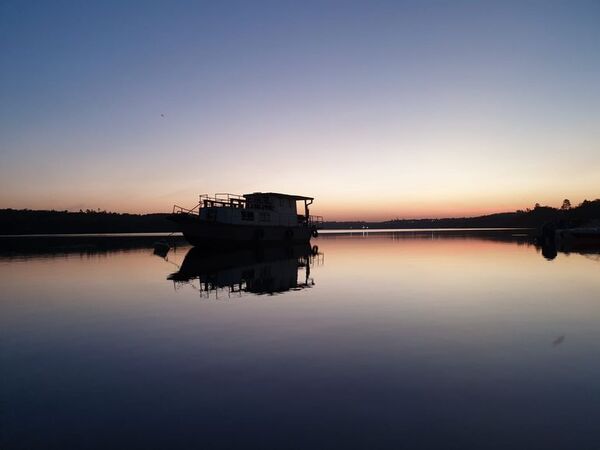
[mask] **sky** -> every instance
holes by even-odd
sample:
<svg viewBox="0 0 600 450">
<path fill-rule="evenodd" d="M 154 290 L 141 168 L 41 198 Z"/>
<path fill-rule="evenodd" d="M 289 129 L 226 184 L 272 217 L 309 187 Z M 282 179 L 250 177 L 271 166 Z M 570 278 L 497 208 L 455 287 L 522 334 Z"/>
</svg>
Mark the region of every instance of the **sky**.
<svg viewBox="0 0 600 450">
<path fill-rule="evenodd" d="M 566 197 L 574 204 L 600 197 L 600 1 L 390 1 L 260 1 L 166 2 L 91 1 L 0 2 L 0 208 L 63 209 L 99 209 L 123 212 L 169 212 L 174 203 L 192 207 L 201 193 L 273 191 L 315 196 L 312 212 L 331 220 L 379 220 L 397 218 L 464 216 L 528 208 L 538 203 L 559 206 Z"/>
</svg>

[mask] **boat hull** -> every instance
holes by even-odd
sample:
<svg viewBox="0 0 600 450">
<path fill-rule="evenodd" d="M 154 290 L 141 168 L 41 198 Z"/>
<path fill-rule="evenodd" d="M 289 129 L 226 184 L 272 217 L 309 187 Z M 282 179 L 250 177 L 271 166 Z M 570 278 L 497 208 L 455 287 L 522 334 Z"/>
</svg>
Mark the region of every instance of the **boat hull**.
<svg viewBox="0 0 600 450">
<path fill-rule="evenodd" d="M 213 249 L 228 248 L 242 248 L 273 245 L 295 245 L 309 242 L 311 237 L 311 228 L 304 226 L 291 227 L 277 226 L 243 225 L 236 225 L 202 220 L 195 214 L 171 214 L 168 218 L 178 224 L 180 230 L 188 242 L 194 246 Z"/>
</svg>

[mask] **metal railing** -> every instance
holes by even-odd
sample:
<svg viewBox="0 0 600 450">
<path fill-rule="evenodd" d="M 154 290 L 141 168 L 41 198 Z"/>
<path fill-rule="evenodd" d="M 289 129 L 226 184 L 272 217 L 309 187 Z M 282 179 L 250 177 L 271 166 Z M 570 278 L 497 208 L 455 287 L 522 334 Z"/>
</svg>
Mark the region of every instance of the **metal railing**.
<svg viewBox="0 0 600 450">
<path fill-rule="evenodd" d="M 246 204 L 246 199 L 242 196 L 237 194 L 225 193 L 217 193 L 212 197 L 207 194 L 203 194 L 199 196 L 200 204 L 204 207 L 221 207 L 240 208 L 244 208 Z"/>
<path fill-rule="evenodd" d="M 322 227 L 324 221 L 322 216 L 320 216 L 310 215 L 308 219 L 308 224 L 311 226 Z"/>
<path fill-rule="evenodd" d="M 194 207 L 190 209 L 188 209 L 178 205 L 174 205 L 172 213 L 175 214 L 199 214 L 199 213 L 201 205 L 200 203 Z"/>
<path fill-rule="evenodd" d="M 199 195 L 199 201 L 197 205 L 190 209 L 177 205 L 173 205 L 173 214 L 199 214 L 202 207 L 221 207 L 244 208 L 247 200 L 241 195 L 226 193 L 217 193 L 213 196 L 206 194 Z"/>
<path fill-rule="evenodd" d="M 215 193 L 213 198 L 206 194 L 200 195 L 201 199 L 205 198 L 205 199 L 228 203 L 232 201 L 236 201 L 245 202 L 246 200 L 243 195 L 227 193 Z"/>
</svg>

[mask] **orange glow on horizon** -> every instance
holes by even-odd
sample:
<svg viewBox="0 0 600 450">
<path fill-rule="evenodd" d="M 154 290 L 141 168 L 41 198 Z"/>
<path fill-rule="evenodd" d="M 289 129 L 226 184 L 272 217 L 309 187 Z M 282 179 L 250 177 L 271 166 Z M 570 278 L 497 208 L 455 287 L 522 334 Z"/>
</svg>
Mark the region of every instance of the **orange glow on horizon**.
<svg viewBox="0 0 600 450">
<path fill-rule="evenodd" d="M 330 197 L 325 197 L 321 202 L 316 195 L 315 202 L 310 207 L 310 214 L 323 216 L 325 221 L 352 221 L 379 222 L 397 219 L 406 220 L 476 217 L 491 214 L 513 212 L 534 207 L 536 201 L 484 203 L 452 202 L 424 202 L 420 204 L 389 200 L 388 204 L 383 200 L 371 203 L 364 200 L 354 202 L 342 201 L 335 201 Z M 197 203 L 197 197 L 193 196 L 170 201 L 149 201 L 143 204 L 137 203 L 129 203 L 125 197 L 119 202 L 106 202 L 100 201 L 92 203 L 88 206 L 83 204 L 74 206 L 62 203 L 32 203 L 23 205 L 15 204 L 6 204 L 1 207 L 15 209 L 66 210 L 74 212 L 89 209 L 121 213 L 141 214 L 166 213 L 171 211 L 173 204 L 191 208 Z M 579 204 L 584 200 L 595 200 L 598 196 L 592 196 L 576 198 L 570 197 L 573 207 Z M 542 206 L 560 207 L 563 199 L 558 199 L 550 202 L 538 201 Z M 302 204 L 298 202 L 298 211 L 302 212 Z"/>
</svg>

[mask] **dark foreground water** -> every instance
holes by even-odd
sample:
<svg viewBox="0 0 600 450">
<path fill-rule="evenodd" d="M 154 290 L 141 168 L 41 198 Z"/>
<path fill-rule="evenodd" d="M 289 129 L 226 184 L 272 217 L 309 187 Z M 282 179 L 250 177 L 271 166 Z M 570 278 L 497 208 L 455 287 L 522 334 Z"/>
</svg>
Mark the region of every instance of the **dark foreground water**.
<svg viewBox="0 0 600 450">
<path fill-rule="evenodd" d="M 405 448 L 410 449 L 599 449 L 600 437 L 600 262 L 597 254 L 560 253 L 550 262 L 525 237 L 491 232 L 486 234 L 454 233 L 394 233 L 323 236 L 313 242 L 319 250 L 306 248 L 208 255 L 184 247 L 162 259 L 147 248 L 65 250 L 0 256 L 0 445 L 2 449 L 148 448 L 247 449 Z"/>
</svg>

